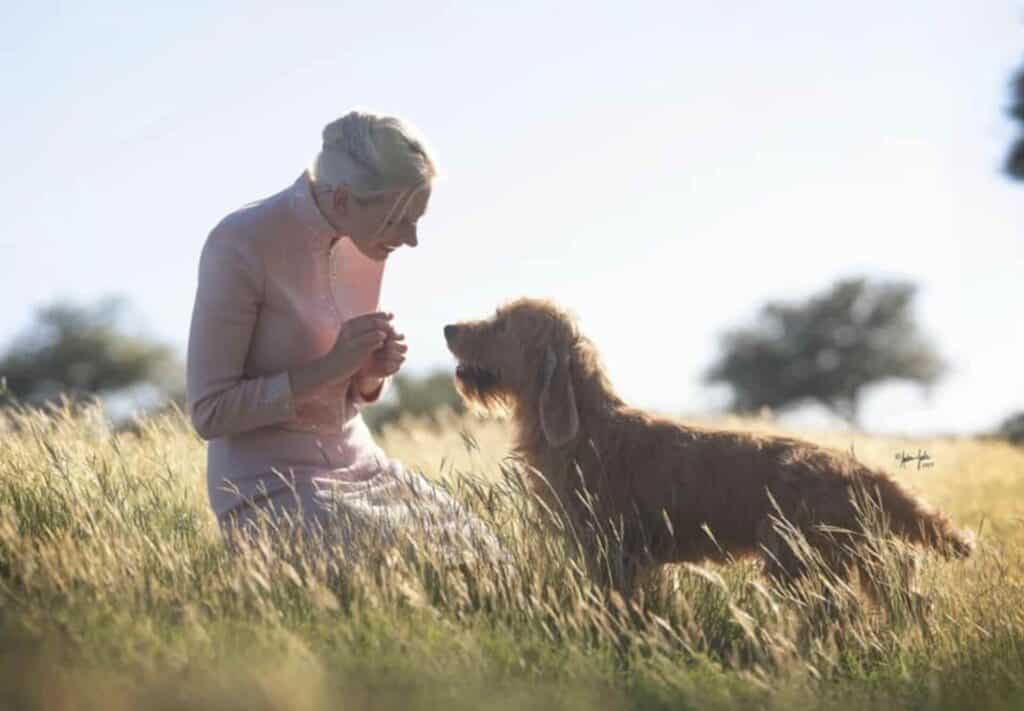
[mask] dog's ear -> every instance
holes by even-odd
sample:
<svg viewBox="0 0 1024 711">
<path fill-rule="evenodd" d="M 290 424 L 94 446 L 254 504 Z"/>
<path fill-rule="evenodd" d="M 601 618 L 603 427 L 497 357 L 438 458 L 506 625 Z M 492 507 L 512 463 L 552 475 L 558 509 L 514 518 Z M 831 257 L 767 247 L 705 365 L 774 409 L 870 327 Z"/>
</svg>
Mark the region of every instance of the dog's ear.
<svg viewBox="0 0 1024 711">
<path fill-rule="evenodd" d="M 579 430 L 579 421 L 574 392 L 571 379 L 568 354 L 560 355 L 549 345 L 545 350 L 541 376 L 541 390 L 539 400 L 539 412 L 541 428 L 549 444 L 553 447 L 563 446 L 575 438 Z"/>
</svg>

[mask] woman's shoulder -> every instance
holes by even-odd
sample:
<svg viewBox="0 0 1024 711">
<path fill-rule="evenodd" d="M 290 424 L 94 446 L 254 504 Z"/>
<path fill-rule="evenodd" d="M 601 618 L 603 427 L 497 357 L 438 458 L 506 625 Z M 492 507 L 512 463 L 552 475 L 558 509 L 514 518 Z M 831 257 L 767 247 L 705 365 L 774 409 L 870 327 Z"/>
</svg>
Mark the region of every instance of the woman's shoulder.
<svg viewBox="0 0 1024 711">
<path fill-rule="evenodd" d="M 279 220 L 283 201 L 287 194 L 286 190 L 270 196 L 248 203 L 228 213 L 212 229 L 207 239 L 207 243 L 231 243 L 236 249 L 255 248 L 279 232 Z"/>
</svg>

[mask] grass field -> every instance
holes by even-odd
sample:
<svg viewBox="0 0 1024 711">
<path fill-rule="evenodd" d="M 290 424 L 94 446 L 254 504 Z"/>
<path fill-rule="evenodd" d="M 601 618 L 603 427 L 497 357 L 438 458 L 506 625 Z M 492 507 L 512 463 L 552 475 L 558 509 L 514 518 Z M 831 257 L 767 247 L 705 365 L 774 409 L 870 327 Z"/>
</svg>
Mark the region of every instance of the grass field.
<svg viewBox="0 0 1024 711">
<path fill-rule="evenodd" d="M 513 564 L 448 567 L 384 552 L 356 568 L 315 553 L 286 557 L 254 551 L 240 561 L 227 555 L 206 502 L 203 445 L 179 415 L 145 421 L 137 433 L 113 434 L 95 412 L 13 413 L 0 424 L 0 708 L 79 709 L 631 709 L 1023 708 L 1024 692 L 1024 450 L 996 442 L 952 438 L 916 440 L 849 434 L 796 433 L 885 467 L 979 535 L 978 552 L 967 562 L 950 562 L 928 555 L 917 583 L 931 603 L 926 613 L 906 607 L 903 596 L 886 593 L 877 605 L 825 576 L 815 576 L 799 591 L 774 589 L 752 563 L 673 569 L 631 601 L 605 596 L 580 574 L 573 550 L 544 532 L 518 484 L 519 468 L 508 460 L 509 435 L 503 424 L 442 415 L 440 424 L 406 421 L 385 431 L 380 440 L 389 453 L 433 478 L 445 480 L 506 538 Z M 895 569 L 896 550 L 879 540 L 880 575 Z M 769 421 L 730 421 L 720 425 L 772 430 Z M 927 452 L 930 467 L 896 458 Z M 467 476 L 479 482 L 475 489 L 458 483 Z"/>
</svg>

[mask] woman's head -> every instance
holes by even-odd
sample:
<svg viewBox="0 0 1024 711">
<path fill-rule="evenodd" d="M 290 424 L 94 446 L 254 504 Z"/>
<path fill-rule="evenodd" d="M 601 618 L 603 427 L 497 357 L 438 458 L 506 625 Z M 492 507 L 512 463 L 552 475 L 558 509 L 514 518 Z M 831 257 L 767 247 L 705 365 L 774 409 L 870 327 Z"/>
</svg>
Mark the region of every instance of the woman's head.
<svg viewBox="0 0 1024 711">
<path fill-rule="evenodd" d="M 358 248 L 371 258 L 382 259 L 401 244 L 416 246 L 416 223 L 426 209 L 433 180 L 437 172 L 435 162 L 422 140 L 411 126 L 397 118 L 355 110 L 327 125 L 323 131 L 323 145 L 310 170 L 318 205 L 329 221 L 351 238 Z"/>
</svg>

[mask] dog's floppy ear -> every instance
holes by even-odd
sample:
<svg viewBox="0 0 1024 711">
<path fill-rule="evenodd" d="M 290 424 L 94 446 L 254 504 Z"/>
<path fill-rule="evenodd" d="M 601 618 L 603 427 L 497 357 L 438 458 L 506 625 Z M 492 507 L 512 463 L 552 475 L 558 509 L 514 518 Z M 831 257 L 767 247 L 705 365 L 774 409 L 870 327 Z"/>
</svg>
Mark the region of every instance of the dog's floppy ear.
<svg viewBox="0 0 1024 711">
<path fill-rule="evenodd" d="M 579 429 L 579 421 L 575 398 L 571 380 L 568 355 L 558 355 L 552 347 L 548 346 L 545 350 L 541 376 L 541 391 L 539 399 L 539 411 L 541 428 L 549 444 L 553 447 L 559 447 L 566 444 L 577 436 Z"/>
</svg>

